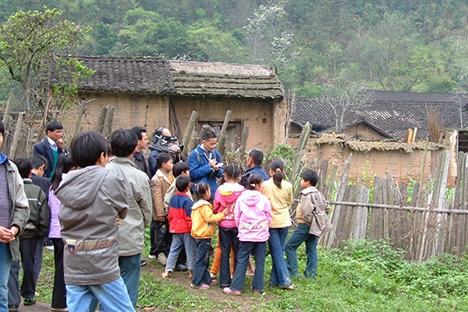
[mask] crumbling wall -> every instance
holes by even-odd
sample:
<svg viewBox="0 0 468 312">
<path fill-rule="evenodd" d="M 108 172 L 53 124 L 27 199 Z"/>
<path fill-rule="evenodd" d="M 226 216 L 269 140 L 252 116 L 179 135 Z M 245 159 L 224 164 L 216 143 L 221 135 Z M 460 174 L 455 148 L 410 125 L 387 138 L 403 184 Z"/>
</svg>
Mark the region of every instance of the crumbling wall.
<svg viewBox="0 0 468 312">
<path fill-rule="evenodd" d="M 353 154 L 349 172 L 352 180 L 363 179 L 367 181 L 371 181 L 375 175 L 381 177 L 391 174 L 397 182 L 407 183 L 412 179 L 419 181 L 422 174 L 424 183 L 430 178 L 434 178 L 441 153 L 446 150 L 438 146 L 430 145 L 428 149 L 420 148 L 426 143 L 420 142 L 418 148 L 411 148 L 410 144 L 407 149 L 396 148 L 392 149 L 389 148 L 385 149 L 381 147 L 382 142 L 359 142 L 364 146 L 361 150 L 352 148 L 346 144 L 337 144 L 332 142 L 317 144 L 317 139 L 310 138 L 303 159 L 306 166 L 312 166 L 314 163 L 318 169 L 321 165 L 323 160 L 329 160 L 329 169 L 333 165 L 337 165 L 337 177 L 341 176 L 345 162 L 351 153 Z M 456 174 L 456 157 L 452 156 L 449 172 L 448 182 L 448 186 L 451 187 L 455 184 Z M 395 145 L 400 144 L 407 144 L 405 143 L 395 143 Z M 376 148 L 372 148 L 373 144 Z"/>
</svg>

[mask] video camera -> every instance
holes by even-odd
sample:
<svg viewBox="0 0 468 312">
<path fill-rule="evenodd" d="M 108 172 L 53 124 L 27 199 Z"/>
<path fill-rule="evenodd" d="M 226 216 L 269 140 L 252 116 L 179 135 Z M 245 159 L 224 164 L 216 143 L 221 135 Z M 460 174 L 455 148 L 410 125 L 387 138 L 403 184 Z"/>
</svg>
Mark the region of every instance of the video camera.
<svg viewBox="0 0 468 312">
<path fill-rule="evenodd" d="M 183 151 L 183 145 L 179 145 L 173 142 L 179 141 L 177 136 L 171 136 L 155 135 L 150 145 L 150 149 L 159 151 L 160 152 L 165 152 L 169 153 L 173 155 L 177 155 Z M 175 146 L 176 148 L 173 147 Z"/>
</svg>

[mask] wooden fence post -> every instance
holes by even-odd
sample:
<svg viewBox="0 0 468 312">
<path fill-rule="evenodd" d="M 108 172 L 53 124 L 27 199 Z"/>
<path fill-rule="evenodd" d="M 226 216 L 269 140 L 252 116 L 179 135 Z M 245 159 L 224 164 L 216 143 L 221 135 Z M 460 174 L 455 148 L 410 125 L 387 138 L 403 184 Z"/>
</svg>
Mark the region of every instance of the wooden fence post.
<svg viewBox="0 0 468 312">
<path fill-rule="evenodd" d="M 333 228 L 330 230 L 325 238 L 326 245 L 330 248 L 333 246 L 336 235 L 336 231 L 338 230 L 338 221 L 340 216 L 341 210 L 341 205 L 334 205 L 332 212 L 330 217 Z M 344 167 L 344 172 L 338 186 L 336 197 L 336 201 L 342 201 L 346 192 L 349 179 L 349 171 L 352 158 L 352 153 L 350 153 L 349 157 L 345 163 Z"/>
<path fill-rule="evenodd" d="M 193 130 L 198 117 L 198 112 L 195 110 L 193 110 L 188 124 L 185 133 L 183 140 L 184 149 L 182 154 L 187 158 L 188 154 L 191 150 L 191 146 L 189 146 L 189 144 L 191 140 Z"/>
<path fill-rule="evenodd" d="M 18 118 L 12 142 L 10 149 L 9 156 L 10 159 L 14 159 L 16 157 L 16 153 L 19 140 L 21 132 L 22 126 L 23 128 L 23 122 L 25 114 L 25 112 L 22 112 L 18 114 Z"/>
<path fill-rule="evenodd" d="M 230 119 L 230 116 L 232 112 L 229 110 L 227 110 L 225 117 L 220 133 L 218 137 L 218 144 L 216 148 L 223 158 L 224 158 L 225 146 L 226 138 L 226 134 Z"/>
</svg>

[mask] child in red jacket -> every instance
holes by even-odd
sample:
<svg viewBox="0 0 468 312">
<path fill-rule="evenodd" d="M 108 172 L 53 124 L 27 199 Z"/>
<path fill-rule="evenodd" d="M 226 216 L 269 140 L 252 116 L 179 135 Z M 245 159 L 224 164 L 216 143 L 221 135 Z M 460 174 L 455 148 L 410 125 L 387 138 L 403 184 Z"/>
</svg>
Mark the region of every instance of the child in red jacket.
<svg viewBox="0 0 468 312">
<path fill-rule="evenodd" d="M 183 247 L 185 247 L 187 258 L 189 272 L 190 270 L 189 278 L 192 278 L 196 254 L 196 244 L 194 239 L 191 235 L 192 222 L 191 217 L 193 202 L 186 193 L 189 191 L 190 177 L 181 175 L 176 178 L 176 185 L 177 191 L 171 199 L 168 211 L 169 231 L 173 236 L 165 270 L 166 271 L 162 274 L 163 278 L 168 278 L 174 269 L 179 255 Z"/>
</svg>

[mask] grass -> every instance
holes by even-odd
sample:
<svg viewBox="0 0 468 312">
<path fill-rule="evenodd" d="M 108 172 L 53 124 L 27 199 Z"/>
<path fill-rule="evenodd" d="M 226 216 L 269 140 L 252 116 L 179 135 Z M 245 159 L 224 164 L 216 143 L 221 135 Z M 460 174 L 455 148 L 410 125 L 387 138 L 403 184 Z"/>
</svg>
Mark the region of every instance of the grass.
<svg viewBox="0 0 468 312">
<path fill-rule="evenodd" d="M 468 257 L 460 257 L 445 255 L 420 263 L 409 263 L 403 260 L 402 251 L 392 249 L 389 243 L 385 241 L 370 242 L 364 241 L 350 241 L 343 250 L 331 250 L 319 248 L 319 270 L 317 280 L 297 279 L 293 281 L 296 286 L 295 291 L 286 291 L 266 286 L 264 296 L 255 296 L 246 291 L 241 297 L 225 296 L 217 286 L 207 291 L 194 290 L 190 288 L 188 278 L 163 280 L 160 276 L 163 267 L 151 263 L 141 276 L 139 303 L 142 311 L 146 310 L 169 311 L 406 311 L 468 311 L 468 273 L 464 272 L 468 262 Z M 40 276 L 38 290 L 41 301 L 50 302 L 53 268 L 52 252 L 45 251 L 43 271 Z M 304 246 L 300 246 L 298 253 L 302 271 L 306 261 Z M 268 279 L 271 258 L 267 257 L 265 278 Z M 251 280 L 249 276 L 246 283 L 246 289 Z"/>
</svg>

